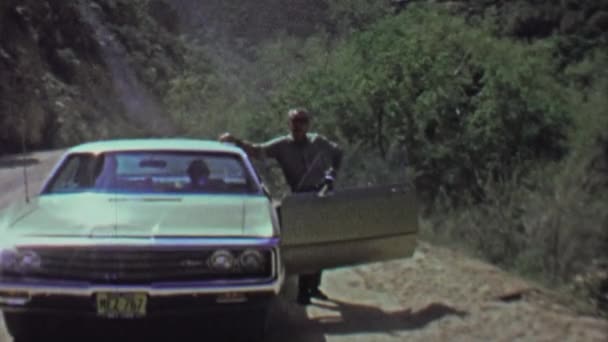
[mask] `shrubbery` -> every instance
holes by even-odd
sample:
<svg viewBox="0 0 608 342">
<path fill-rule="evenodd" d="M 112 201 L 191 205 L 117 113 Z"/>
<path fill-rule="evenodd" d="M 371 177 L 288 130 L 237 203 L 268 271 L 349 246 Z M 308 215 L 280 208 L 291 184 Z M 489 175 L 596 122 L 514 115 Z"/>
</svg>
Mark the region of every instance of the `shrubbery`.
<svg viewBox="0 0 608 342">
<path fill-rule="evenodd" d="M 608 176 L 608 134 L 604 128 L 608 126 L 607 101 L 604 94 L 608 92 L 607 73 L 603 67 L 606 63 L 606 56 L 602 55 L 586 61 L 570 70 L 572 79 L 583 78 L 589 83 L 585 96 L 581 96 L 579 82 L 574 82 L 575 87 L 567 107 L 572 117 L 572 125 L 569 130 L 569 153 L 563 160 L 549 164 L 536 162 L 529 165 L 525 176 L 514 175 L 506 180 L 485 184 L 486 201 L 456 208 L 439 200 L 434 208 L 427 233 L 429 238 L 454 244 L 459 244 L 469 251 L 504 267 L 545 282 L 555 287 L 574 291 L 590 302 L 604 314 L 608 313 L 608 210 Z"/>
<path fill-rule="evenodd" d="M 276 97 L 273 121 L 279 120 L 280 109 L 295 104 L 304 104 L 319 114 L 316 123 L 319 130 L 333 133 L 350 146 L 359 146 L 388 160 L 391 151 L 408 149 L 408 164 L 415 170 L 417 187 L 431 198 L 443 191 L 458 198 L 466 189 L 483 198 L 479 183 L 491 178 L 500 178 L 510 175 L 519 163 L 532 160 L 557 160 L 564 154 L 566 129 L 571 123 L 565 108 L 564 91 L 555 78 L 548 47 L 542 44 L 528 45 L 495 38 L 483 30 L 467 26 L 463 20 L 440 12 L 423 9 L 412 9 L 401 15 L 384 20 L 364 32 L 359 33 L 333 51 L 327 59 L 315 63 L 301 78 L 288 84 Z M 403 154 L 395 154 L 396 158 L 403 158 Z"/>
</svg>

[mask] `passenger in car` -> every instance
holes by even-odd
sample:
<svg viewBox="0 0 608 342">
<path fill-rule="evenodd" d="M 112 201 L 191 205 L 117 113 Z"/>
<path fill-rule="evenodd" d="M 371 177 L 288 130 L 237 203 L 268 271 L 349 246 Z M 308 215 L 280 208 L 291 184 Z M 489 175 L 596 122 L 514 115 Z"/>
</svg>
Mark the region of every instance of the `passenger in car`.
<svg viewBox="0 0 608 342">
<path fill-rule="evenodd" d="M 187 173 L 190 179 L 190 182 L 188 188 L 192 190 L 199 190 L 204 188 L 208 180 L 210 174 L 210 170 L 204 161 L 199 159 L 197 159 L 192 161 L 189 165 L 187 169 Z"/>
<path fill-rule="evenodd" d="M 187 172 L 190 179 L 190 183 L 188 185 L 187 190 L 197 192 L 210 192 L 219 191 L 226 185 L 222 180 L 214 179 L 210 179 L 210 170 L 205 161 L 200 159 L 196 159 L 191 162 L 188 167 Z"/>
</svg>

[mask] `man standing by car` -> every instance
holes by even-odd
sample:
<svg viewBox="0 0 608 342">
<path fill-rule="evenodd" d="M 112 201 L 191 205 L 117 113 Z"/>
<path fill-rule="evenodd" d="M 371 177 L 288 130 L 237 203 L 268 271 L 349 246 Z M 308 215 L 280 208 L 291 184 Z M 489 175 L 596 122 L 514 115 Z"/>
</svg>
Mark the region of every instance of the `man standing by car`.
<svg viewBox="0 0 608 342">
<path fill-rule="evenodd" d="M 311 121 L 311 114 L 305 109 L 297 108 L 288 111 L 288 122 L 290 133 L 260 144 L 253 143 L 236 138 L 229 133 L 225 133 L 219 137 L 219 141 L 234 143 L 241 148 L 252 158 L 272 158 L 276 160 L 281 168 L 288 184 L 293 193 L 318 191 L 323 184 L 330 185 L 339 170 L 342 158 L 342 151 L 337 144 L 320 135 L 309 132 Z M 327 299 L 327 297 L 319 288 L 321 281 L 321 272 L 316 273 L 300 275 L 299 284 L 298 303 L 303 304 L 309 304 L 311 298 Z"/>
</svg>

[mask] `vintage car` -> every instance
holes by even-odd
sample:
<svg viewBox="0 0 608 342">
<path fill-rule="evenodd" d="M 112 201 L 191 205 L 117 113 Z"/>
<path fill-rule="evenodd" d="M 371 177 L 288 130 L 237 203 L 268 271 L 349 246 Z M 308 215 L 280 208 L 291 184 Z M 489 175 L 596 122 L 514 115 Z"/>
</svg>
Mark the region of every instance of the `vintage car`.
<svg viewBox="0 0 608 342">
<path fill-rule="evenodd" d="M 310 193 L 288 196 L 281 202 L 280 219 L 272 201 L 246 154 L 237 147 L 219 142 L 183 139 L 141 139 L 94 142 L 73 147 L 63 155 L 37 195 L 27 203 L 18 203 L 3 211 L 0 221 L 0 305 L 8 331 L 18 341 L 36 338 L 50 320 L 71 315 L 78 318 L 91 317 L 93 321 L 137 320 L 174 315 L 224 315 L 233 320 L 242 315 L 254 333 L 262 336 L 270 303 L 281 294 L 287 276 L 318 270 L 411 256 L 416 246 L 417 218 L 414 193 L 405 185 L 342 190 L 324 194 Z"/>
</svg>

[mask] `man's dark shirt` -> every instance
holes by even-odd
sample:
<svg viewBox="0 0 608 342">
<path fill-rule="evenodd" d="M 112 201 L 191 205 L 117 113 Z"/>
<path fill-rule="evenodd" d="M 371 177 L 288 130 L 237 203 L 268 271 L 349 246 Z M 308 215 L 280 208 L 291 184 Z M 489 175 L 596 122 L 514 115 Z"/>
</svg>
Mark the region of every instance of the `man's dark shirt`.
<svg viewBox="0 0 608 342">
<path fill-rule="evenodd" d="M 325 175 L 325 172 L 330 169 L 337 171 L 340 167 L 342 156 L 342 152 L 337 144 L 320 135 L 308 132 L 306 141 L 300 142 L 296 142 L 291 135 L 282 136 L 261 144 L 254 145 L 255 148 L 260 150 L 262 157 L 268 157 L 276 159 L 279 164 L 292 191 L 293 192 L 312 191 L 321 181 Z"/>
</svg>

